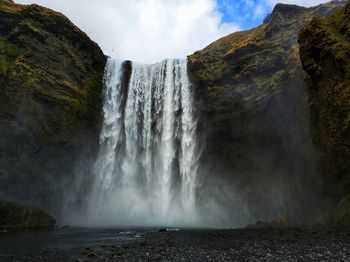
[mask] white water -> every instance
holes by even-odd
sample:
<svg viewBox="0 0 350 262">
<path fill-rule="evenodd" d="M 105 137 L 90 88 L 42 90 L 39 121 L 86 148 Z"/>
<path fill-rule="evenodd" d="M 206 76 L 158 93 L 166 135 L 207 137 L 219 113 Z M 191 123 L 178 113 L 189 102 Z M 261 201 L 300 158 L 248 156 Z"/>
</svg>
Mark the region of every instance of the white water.
<svg viewBox="0 0 350 262">
<path fill-rule="evenodd" d="M 183 60 L 168 59 L 153 65 L 132 64 L 132 73 L 128 89 L 123 76 L 123 62 L 110 59 L 107 64 L 105 74 L 104 107 L 103 105 L 104 119 L 103 126 L 100 137 L 100 151 L 94 167 L 95 179 L 94 185 L 91 195 L 88 218 L 90 224 L 105 225 L 136 225 L 193 226 L 197 224 L 196 193 L 198 158 L 196 135 L 196 123 L 193 110 L 193 99 L 190 84 L 187 75 L 187 61 Z"/>
</svg>

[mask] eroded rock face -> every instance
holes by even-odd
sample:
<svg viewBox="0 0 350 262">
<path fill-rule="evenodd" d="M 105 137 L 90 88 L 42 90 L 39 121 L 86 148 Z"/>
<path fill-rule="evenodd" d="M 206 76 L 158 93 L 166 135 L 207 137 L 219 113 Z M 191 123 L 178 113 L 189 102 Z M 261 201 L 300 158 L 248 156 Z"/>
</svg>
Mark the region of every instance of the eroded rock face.
<svg viewBox="0 0 350 262">
<path fill-rule="evenodd" d="M 278 4 L 262 25 L 249 31 L 235 33 L 218 40 L 204 49 L 189 56 L 189 71 L 199 98 L 202 130 L 208 130 L 203 141 L 207 145 L 202 161 L 201 176 L 206 178 L 202 185 L 204 191 L 212 187 L 213 177 L 224 177 L 229 183 L 223 183 L 223 188 L 228 184 L 234 185 L 226 190 L 233 195 L 219 201 L 228 202 L 227 207 L 242 213 L 255 220 L 274 220 L 285 217 L 289 222 L 307 220 L 317 209 L 320 203 L 318 197 L 319 183 L 314 165 L 317 154 L 312 144 L 308 120 L 308 83 L 299 58 L 298 33 L 302 26 L 315 16 L 323 17 L 332 13 L 345 3 L 336 1 L 313 8 L 307 8 Z"/>
<path fill-rule="evenodd" d="M 106 59 L 99 47 L 65 17 L 61 14 L 36 5 L 22 6 L 7 0 L 0 0 L 0 197 L 19 201 L 36 203 L 48 210 L 58 210 L 64 197 L 68 198 L 70 191 L 75 190 L 79 192 L 85 188 L 74 180 L 75 166 L 80 161 L 81 151 L 88 160 L 98 143 L 99 124 L 101 112 L 101 102 L 102 80 Z M 88 168 L 87 163 L 82 163 L 82 167 Z M 78 189 L 72 186 L 78 184 Z"/>
<path fill-rule="evenodd" d="M 325 183 L 325 190 L 329 194 L 337 201 L 349 194 L 350 182 L 350 3 L 348 2 L 346 6 L 327 19 L 323 19 L 315 18 L 302 29 L 299 36 L 300 48 L 300 54 L 303 66 L 305 70 L 310 76 L 312 83 L 309 89 L 310 111 L 310 126 L 314 140 L 323 153 L 318 161 L 319 165 L 319 171 L 323 176 Z"/>
<path fill-rule="evenodd" d="M 7 202 L 0 200 L 0 229 L 27 229 L 50 228 L 54 227 L 56 222 L 54 218 L 48 214 L 41 210 L 35 207 L 31 206 L 18 204 L 13 202 Z"/>
</svg>

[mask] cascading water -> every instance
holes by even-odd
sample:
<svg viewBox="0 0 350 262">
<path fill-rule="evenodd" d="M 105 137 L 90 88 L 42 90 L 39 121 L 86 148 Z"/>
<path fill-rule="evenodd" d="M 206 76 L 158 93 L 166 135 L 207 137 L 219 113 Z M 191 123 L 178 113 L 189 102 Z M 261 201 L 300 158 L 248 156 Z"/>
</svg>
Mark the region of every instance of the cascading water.
<svg viewBox="0 0 350 262">
<path fill-rule="evenodd" d="M 192 91 L 187 75 L 187 61 L 183 60 L 169 59 L 153 65 L 132 64 L 131 76 L 127 77 L 126 67 L 127 63 L 109 59 L 106 68 L 104 83 L 104 121 L 100 139 L 100 151 L 95 164 L 95 181 L 90 201 L 89 216 L 91 223 L 105 225 L 177 225 L 188 226 L 195 225 L 197 221 L 196 204 L 196 183 L 197 179 L 198 159 L 196 136 L 196 122 L 194 116 Z"/>
</svg>

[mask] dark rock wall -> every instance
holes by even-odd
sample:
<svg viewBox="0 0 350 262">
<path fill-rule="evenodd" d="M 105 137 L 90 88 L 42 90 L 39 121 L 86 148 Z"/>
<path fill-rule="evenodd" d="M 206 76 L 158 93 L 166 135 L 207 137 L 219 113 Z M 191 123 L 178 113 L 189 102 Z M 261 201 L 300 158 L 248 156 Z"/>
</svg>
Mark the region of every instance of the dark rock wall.
<svg viewBox="0 0 350 262">
<path fill-rule="evenodd" d="M 314 141 L 322 153 L 318 161 L 318 168 L 324 182 L 324 193 L 330 195 L 336 203 L 343 199 L 339 204 L 341 209 L 349 205 L 349 197 L 345 197 L 350 194 L 350 1 L 346 6 L 327 19 L 323 19 L 315 18 L 302 29 L 299 36 L 300 48 L 300 55 L 304 69 L 309 74 L 312 81 L 309 90 L 310 116 L 311 129 Z M 350 208 L 348 208 L 348 217 L 350 217 Z"/>
<path fill-rule="evenodd" d="M 199 131 L 202 150 L 199 184 L 199 196 L 201 208 L 211 210 L 215 219 L 222 218 L 222 223 L 242 225 L 247 222 L 281 219 L 291 223 L 299 223 L 311 221 L 338 200 L 338 220 L 346 220 L 350 198 L 346 197 L 349 186 L 349 82 L 349 5 L 326 20 L 311 17 L 326 17 L 337 11 L 345 2 L 334 1 L 314 8 L 305 8 L 289 5 L 278 4 L 261 26 L 246 32 L 238 32 L 218 40 L 204 49 L 189 56 L 189 73 L 195 87 L 200 121 Z M 56 214 L 61 214 L 63 209 L 79 204 L 89 190 L 89 179 L 92 160 L 97 150 L 101 111 L 102 78 L 106 59 L 99 47 L 60 13 L 36 5 L 24 6 L 15 4 L 10 0 L 0 0 L 0 197 L 21 202 L 34 203 Z M 299 55 L 298 32 L 306 24 L 300 35 L 301 53 Z"/>
<path fill-rule="evenodd" d="M 99 47 L 65 17 L 61 14 L 36 5 L 23 6 L 15 4 L 9 0 L 0 0 L 0 198 L 35 204 L 57 213 L 63 205 L 63 199 L 69 199 L 71 192 L 76 191 L 78 195 L 86 189 L 74 174 L 76 165 L 80 160 L 92 158 L 97 145 L 101 112 L 101 102 L 102 80 L 106 59 Z M 83 161 L 81 172 L 88 177 L 89 166 Z"/>
<path fill-rule="evenodd" d="M 304 222 L 314 217 L 323 207 L 319 194 L 320 184 L 315 167 L 317 152 L 313 146 L 309 130 L 307 88 L 310 83 L 305 80 L 306 75 L 302 68 L 299 56 L 298 35 L 299 29 L 314 16 L 325 16 L 331 14 L 345 3 L 339 2 L 332 2 L 313 8 L 305 8 L 289 5 L 278 4 L 271 15 L 266 18 L 264 24 L 249 31 L 234 33 L 215 42 L 204 49 L 189 56 L 189 72 L 196 89 L 199 102 L 201 130 L 207 130 L 201 142 L 205 148 L 202 159 L 200 176 L 202 181 L 201 187 L 203 192 L 209 192 L 218 199 L 225 212 L 229 211 L 231 218 L 244 221 L 247 217 L 252 220 L 274 220 L 283 218 L 290 222 Z M 214 190 L 218 178 L 223 178 L 223 182 L 217 186 L 220 190 Z"/>
</svg>

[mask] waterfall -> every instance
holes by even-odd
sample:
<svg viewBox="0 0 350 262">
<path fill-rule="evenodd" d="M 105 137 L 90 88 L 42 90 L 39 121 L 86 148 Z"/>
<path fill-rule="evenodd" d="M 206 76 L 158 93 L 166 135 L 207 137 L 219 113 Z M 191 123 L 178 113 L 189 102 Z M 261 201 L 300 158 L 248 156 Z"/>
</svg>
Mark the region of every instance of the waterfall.
<svg viewBox="0 0 350 262">
<path fill-rule="evenodd" d="M 187 75 L 187 60 L 168 59 L 154 65 L 131 64 L 131 75 L 127 76 L 130 63 L 109 59 L 106 66 L 104 81 L 104 103 L 103 107 L 104 119 L 100 137 L 100 150 L 94 168 L 95 180 L 90 200 L 89 217 L 91 223 L 107 225 L 195 225 L 197 220 L 196 201 L 196 192 L 198 161 L 198 154 L 196 136 L 196 120 L 194 115 L 192 91 Z"/>
</svg>

